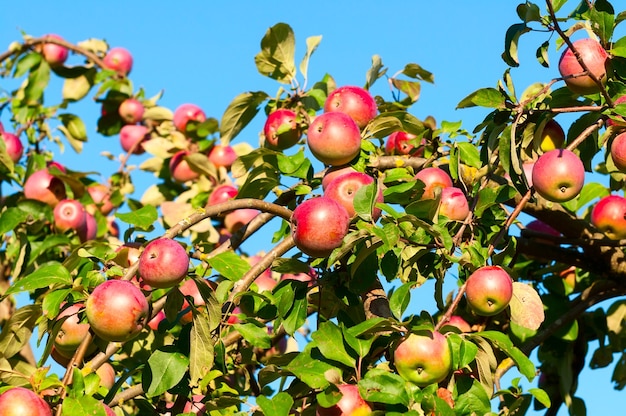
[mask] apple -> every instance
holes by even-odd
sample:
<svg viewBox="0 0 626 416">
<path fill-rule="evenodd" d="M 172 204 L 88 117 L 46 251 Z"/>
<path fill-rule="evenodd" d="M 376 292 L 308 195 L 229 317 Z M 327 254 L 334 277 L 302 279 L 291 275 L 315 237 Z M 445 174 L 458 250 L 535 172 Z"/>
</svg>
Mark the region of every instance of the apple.
<svg viewBox="0 0 626 416">
<path fill-rule="evenodd" d="M 5 148 L 8 156 L 14 163 L 18 163 L 22 156 L 23 156 L 24 148 L 18 136 L 12 133 L 6 132 L 0 132 L 1 137 L 5 144 Z"/>
<path fill-rule="evenodd" d="M 343 166 L 332 166 L 326 169 L 324 176 L 322 178 L 322 189 L 325 190 L 330 182 L 339 176 L 347 173 L 354 172 L 358 171 L 348 164 Z"/>
<path fill-rule="evenodd" d="M 232 211 L 226 214 L 224 218 L 224 225 L 227 231 L 233 234 L 246 225 L 259 214 L 259 211 L 255 209 L 245 208 L 240 208 Z"/>
<path fill-rule="evenodd" d="M 180 285 L 179 290 L 185 297 L 181 310 L 184 311 L 180 317 L 180 323 L 185 324 L 192 322 L 193 317 L 193 313 L 188 302 L 187 297 L 191 297 L 193 304 L 196 308 L 200 307 L 206 304 L 206 303 L 199 290 L 198 287 L 199 282 L 193 279 L 187 279 Z M 218 287 L 214 282 L 206 279 L 203 279 L 200 284 L 204 284 L 210 289 L 214 290 Z"/>
<path fill-rule="evenodd" d="M 413 134 L 401 131 L 396 131 L 389 136 L 385 144 L 385 153 L 388 155 L 403 155 L 422 156 L 424 152 L 424 146 L 426 143 L 425 139 L 420 140 L 422 145 L 417 148 L 408 141 L 415 139 L 417 136 Z"/>
<path fill-rule="evenodd" d="M 89 205 L 86 207 L 87 211 L 93 214 L 97 208 L 103 215 L 108 215 L 114 208 L 114 206 L 110 199 L 111 194 L 111 190 L 107 185 L 98 183 L 87 186 L 86 190 L 90 196 L 95 205 Z"/>
<path fill-rule="evenodd" d="M 611 158 L 615 166 L 622 172 L 626 172 L 626 132 L 625 132 L 618 135 L 612 140 L 610 148 L 610 152 Z"/>
<path fill-rule="evenodd" d="M 111 342 L 125 342 L 137 336 L 142 329 L 148 318 L 149 312 L 149 305 L 141 290 L 132 283 L 124 280 L 109 280 L 97 286 L 89 296 L 85 304 L 85 313 L 94 333 L 104 340 Z"/>
<path fill-rule="evenodd" d="M 456 187 L 446 187 L 441 190 L 441 196 L 439 208 L 439 214 L 444 216 L 453 221 L 464 221 L 468 216 L 470 211 L 468 202 L 465 195 L 461 189 Z"/>
<path fill-rule="evenodd" d="M 257 277 L 254 282 L 257 286 L 258 292 L 270 291 L 270 292 L 274 289 L 278 282 L 275 279 L 271 277 L 271 272 L 268 268 L 267 270 Z"/>
<path fill-rule="evenodd" d="M 106 404 L 102 403 L 103 409 L 104 407 L 105 415 L 108 416 L 117 416 L 115 412 L 108 406 Z"/>
<path fill-rule="evenodd" d="M 24 194 L 26 198 L 41 201 L 53 207 L 57 205 L 59 201 L 66 198 L 66 193 L 65 186 L 62 180 L 49 173 L 48 169 L 45 168 L 34 172 L 27 178 L 24 184 Z"/>
<path fill-rule="evenodd" d="M 77 233 L 81 242 L 83 243 L 87 241 L 93 240 L 97 238 L 98 226 L 96 218 L 91 214 L 89 212 L 85 212 L 85 224 L 77 229 Z"/>
<path fill-rule="evenodd" d="M 613 194 L 601 198 L 593 207 L 591 213 L 590 221 L 597 229 L 605 234 L 611 239 L 619 240 L 626 239 L 626 198 Z"/>
<path fill-rule="evenodd" d="M 318 404 L 316 414 L 318 416 L 368 416 L 374 413 L 369 403 L 364 400 L 359 393 L 357 385 L 349 384 L 336 385 L 342 396 L 340 400 L 334 405 L 326 409 Z"/>
<path fill-rule="evenodd" d="M 13 387 L 0 394 L 0 415 L 5 416 L 52 416 L 52 412 L 48 404 L 40 397 L 32 391 L 22 387 Z"/>
<path fill-rule="evenodd" d="M 186 130 L 187 125 L 189 121 L 195 121 L 201 123 L 206 120 L 206 116 L 203 110 L 198 106 L 194 104 L 187 103 L 179 106 L 175 111 L 173 117 L 173 122 L 175 127 L 180 131 L 184 133 Z"/>
<path fill-rule="evenodd" d="M 374 183 L 374 178 L 362 172 L 352 172 L 339 176 L 329 183 L 324 192 L 324 196 L 335 200 L 341 204 L 346 210 L 349 216 L 353 218 L 357 216 L 354 206 L 354 197 L 357 190 L 364 186 Z M 381 217 L 381 208 L 374 207 L 371 214 L 374 222 Z M 382 191 L 379 187 L 377 193 L 376 202 L 384 202 Z"/>
<path fill-rule="evenodd" d="M 96 371 L 96 373 L 100 379 L 100 385 L 105 387 L 108 391 L 114 386 L 115 382 L 115 377 L 116 373 L 112 365 L 108 362 L 104 362 Z"/>
<path fill-rule="evenodd" d="M 348 233 L 350 222 L 350 217 L 344 207 L 336 201 L 330 198 L 322 196 L 306 200 L 297 206 L 294 210 L 291 219 L 291 232 L 296 246 L 304 253 L 312 257 L 327 257 L 336 248 L 341 246 L 343 239 Z"/>
<path fill-rule="evenodd" d="M 535 191 L 546 200 L 554 202 L 566 202 L 576 197 L 580 192 L 584 184 L 585 174 L 584 165 L 578 156 L 571 151 L 566 149 L 556 149 L 547 152 L 540 156 L 535 163 L 532 173 L 532 180 Z"/>
<path fill-rule="evenodd" d="M 483 266 L 472 273 L 467 280 L 466 285 L 465 297 L 470 307 L 477 315 L 486 316 L 492 316 L 497 314 L 504 310 L 508 305 L 513 295 L 513 283 L 509 274 L 501 266 Z"/>
<path fill-rule="evenodd" d="M 199 178 L 200 174 L 192 169 L 188 162 L 184 158 L 192 152 L 185 150 L 180 150 L 174 154 L 170 160 L 169 165 L 169 169 L 172 177 L 175 181 L 183 183 L 189 181 Z"/>
<path fill-rule="evenodd" d="M 138 272 L 142 281 L 155 288 L 169 288 L 177 285 L 186 277 L 189 266 L 189 257 L 186 251 L 181 244 L 174 240 L 167 238 L 157 238 L 146 245 L 139 259 Z"/>
<path fill-rule="evenodd" d="M 68 49 L 65 47 L 57 44 L 51 43 L 44 43 L 42 48 L 42 52 L 44 59 L 51 67 L 60 66 L 67 60 L 69 53 Z M 59 40 L 63 41 L 63 38 L 55 34 L 49 34 L 44 37 L 52 39 Z"/>
<path fill-rule="evenodd" d="M 183 413 L 191 413 L 195 415 L 201 416 L 206 414 L 206 405 L 202 401 L 206 397 L 202 395 L 193 395 L 191 401 L 187 401 L 183 409 Z"/>
<path fill-rule="evenodd" d="M 302 130 L 300 126 L 297 122 L 297 115 L 293 110 L 287 109 L 277 109 L 268 115 L 263 130 L 266 145 L 271 148 L 279 150 L 285 150 L 295 145 L 300 139 L 302 135 Z"/>
<path fill-rule="evenodd" d="M 599 92 L 599 87 L 592 79 L 589 75 L 575 76 L 584 72 L 573 51 L 568 47 L 563 53 L 560 58 L 558 67 L 560 73 L 569 89 L 574 93 L 584 95 L 591 94 Z M 586 38 L 573 42 L 574 47 L 591 73 L 599 80 L 603 82 L 606 80 L 606 65 L 608 58 L 608 54 L 599 42 L 594 39 Z"/>
<path fill-rule="evenodd" d="M 445 320 L 444 326 L 451 326 L 456 327 L 459 331 L 463 333 L 467 333 L 472 332 L 471 326 L 465 319 L 460 316 L 456 315 L 452 315 L 446 322 Z"/>
<path fill-rule="evenodd" d="M 69 306 L 62 310 L 57 317 L 57 321 L 66 317 L 61 326 L 53 342 L 54 348 L 64 357 L 71 358 L 79 346 L 82 341 L 89 331 L 89 324 L 85 323 L 80 323 L 79 313 L 85 306 L 81 303 L 77 303 Z"/>
<path fill-rule="evenodd" d="M 297 273 L 285 273 L 281 274 L 280 279 L 281 281 L 288 280 L 294 280 L 298 281 L 307 282 L 309 287 L 314 285 L 317 279 L 317 273 L 314 268 L 310 268 L 308 273 L 301 272 Z"/>
<path fill-rule="evenodd" d="M 127 49 L 120 47 L 114 47 L 109 50 L 105 56 L 103 60 L 104 66 L 108 69 L 116 71 L 123 75 L 128 75 L 132 69 L 133 63 L 133 58 L 131 54 Z"/>
<path fill-rule="evenodd" d="M 148 321 L 147 326 L 150 327 L 153 331 L 157 331 L 161 322 L 166 319 L 165 311 L 161 310 Z"/>
<path fill-rule="evenodd" d="M 394 364 L 398 373 L 403 379 L 412 383 L 420 387 L 424 387 L 431 384 L 443 381 L 451 371 L 452 365 L 451 349 L 445 336 L 438 332 L 433 331 L 426 334 L 421 334 L 411 333 L 394 349 Z"/>
<path fill-rule="evenodd" d="M 118 108 L 118 113 L 124 122 L 131 125 L 139 122 L 142 120 L 145 109 L 143 104 L 138 100 L 134 98 L 128 98 L 123 101 Z"/>
<path fill-rule="evenodd" d="M 77 231 L 86 226 L 86 211 L 83 205 L 79 201 L 72 199 L 65 199 L 60 201 L 55 207 L 53 211 L 55 227 L 62 232 L 73 230 Z"/>
<path fill-rule="evenodd" d="M 452 187 L 453 185 L 452 179 L 448 173 L 439 167 L 428 167 L 420 170 L 414 177 L 416 179 L 424 183 L 424 190 L 421 199 L 434 199 L 441 190 L 445 188 Z"/>
<path fill-rule="evenodd" d="M 549 119 L 544 126 L 540 134 L 536 136 L 537 147 L 543 152 L 545 152 L 556 149 L 561 148 L 565 142 L 565 134 L 563 129 L 558 122 L 553 119 Z"/>
<path fill-rule="evenodd" d="M 208 206 L 211 206 L 219 204 L 235 198 L 238 194 L 238 190 L 235 186 L 228 184 L 223 184 L 214 188 L 209 196 L 208 201 Z"/>
<path fill-rule="evenodd" d="M 324 105 L 324 112 L 341 112 L 350 116 L 355 122 L 360 129 L 364 128 L 377 114 L 378 109 L 375 100 L 368 91 L 360 87 L 354 86 L 342 86 L 332 91 L 328 96 Z"/>
<path fill-rule="evenodd" d="M 548 235 L 556 237 L 560 237 L 562 234 L 547 224 L 539 220 L 534 219 L 526 225 L 526 229 L 534 231 L 534 232 Z M 552 240 L 541 239 L 542 242 L 548 244 L 554 244 Z"/>
<path fill-rule="evenodd" d="M 232 165 L 237 158 L 238 157 L 231 145 L 214 145 L 211 149 L 208 155 L 208 159 L 212 164 L 218 168 L 223 167 L 229 170 Z"/>
<path fill-rule="evenodd" d="M 617 116 L 617 120 L 609 118 L 606 121 L 606 123 L 607 127 L 614 126 L 622 126 L 626 125 L 626 120 L 625 118 L 621 116 Z M 617 105 L 626 103 L 626 95 L 623 95 L 614 100 L 614 104 Z"/>
<path fill-rule="evenodd" d="M 123 150 L 127 152 L 133 151 L 133 154 L 139 155 L 144 153 L 145 151 L 141 143 L 148 138 L 148 128 L 143 125 L 139 125 L 127 124 L 122 127 L 120 131 L 120 143 Z"/>
<path fill-rule="evenodd" d="M 117 254 L 114 261 L 122 267 L 127 268 L 131 266 L 139 260 L 141 253 L 141 249 L 142 245 L 137 242 L 127 242 L 116 249 Z"/>
<path fill-rule="evenodd" d="M 321 114 L 309 125 L 307 136 L 307 143 L 313 155 L 324 164 L 334 166 L 347 164 L 360 154 L 361 142 L 360 130 L 356 123 L 345 113 L 335 111 Z"/>
<path fill-rule="evenodd" d="M 115 217 L 107 217 L 107 230 L 108 232 L 112 237 L 119 238 L 120 234 L 120 228 L 118 224 L 115 220 Z"/>
</svg>

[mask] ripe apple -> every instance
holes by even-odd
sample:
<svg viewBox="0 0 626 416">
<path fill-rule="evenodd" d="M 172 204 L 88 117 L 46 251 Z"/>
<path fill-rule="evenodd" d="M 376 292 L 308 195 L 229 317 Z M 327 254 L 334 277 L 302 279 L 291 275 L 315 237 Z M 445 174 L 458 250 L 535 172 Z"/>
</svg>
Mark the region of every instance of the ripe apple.
<svg viewBox="0 0 626 416">
<path fill-rule="evenodd" d="M 134 124 L 139 122 L 142 120 L 145 109 L 143 104 L 138 100 L 134 98 L 128 98 L 123 101 L 118 108 L 118 113 L 124 122 L 128 124 Z"/>
<path fill-rule="evenodd" d="M 51 43 L 44 43 L 42 48 L 42 52 L 44 59 L 51 67 L 60 66 L 67 60 L 69 53 L 68 49 L 65 47 L 57 44 Z M 58 40 L 63 40 L 63 38 L 55 34 L 49 34 L 45 37 Z"/>
<path fill-rule="evenodd" d="M 165 311 L 161 310 L 146 324 L 154 331 L 157 331 L 161 322 L 166 319 Z"/>
<path fill-rule="evenodd" d="M 98 231 L 98 226 L 96 218 L 91 214 L 89 212 L 85 212 L 85 221 L 84 225 L 77 229 L 77 233 L 81 242 L 87 242 L 85 241 L 96 240 Z"/>
<path fill-rule="evenodd" d="M 571 151 L 566 149 L 556 149 L 547 152 L 540 156 L 535 163 L 532 173 L 532 177 L 533 187 L 539 195 L 548 200 L 554 202 L 566 202 L 576 197 L 580 192 L 583 186 L 585 177 L 585 171 L 583 163 L 578 156 Z"/>
<path fill-rule="evenodd" d="M 6 132 L 0 132 L 0 135 L 5 144 L 6 151 L 9 157 L 14 163 L 18 163 L 22 156 L 24 151 L 24 148 L 18 136 L 12 133 Z"/>
<path fill-rule="evenodd" d="M 621 116 L 617 116 L 617 120 L 616 120 L 609 118 L 606 121 L 606 123 L 607 127 L 614 126 L 623 126 L 626 124 L 626 120 L 625 118 Z M 622 104 L 626 103 L 626 95 L 623 95 L 614 100 L 614 105 Z"/>
<path fill-rule="evenodd" d="M 278 109 L 269 114 L 264 125 L 264 131 L 265 143 L 271 148 L 282 150 L 289 148 L 296 144 L 300 139 L 302 135 L 302 131 L 301 127 L 297 122 L 297 115 L 293 110 L 287 109 Z"/>
<path fill-rule="evenodd" d="M 611 143 L 610 150 L 610 154 L 614 164 L 621 172 L 626 172 L 626 131 L 616 136 Z"/>
<path fill-rule="evenodd" d="M 352 172 L 339 176 L 329 183 L 324 192 L 324 196 L 335 200 L 341 204 L 346 210 L 349 216 L 353 218 L 357 215 L 354 206 L 354 196 L 358 189 L 364 186 L 374 183 L 374 178 L 362 172 Z M 371 215 L 374 222 L 381 217 L 381 208 L 374 207 Z M 378 189 L 376 202 L 384 202 L 382 190 Z"/>
<path fill-rule="evenodd" d="M 137 336 L 142 329 L 148 318 L 149 310 L 149 305 L 141 290 L 132 283 L 124 280 L 109 280 L 97 286 L 89 296 L 85 304 L 85 313 L 94 333 L 104 340 L 111 342 L 125 342 Z"/>
<path fill-rule="evenodd" d="M 446 378 L 450 372 L 452 364 L 451 349 L 445 336 L 438 332 L 433 331 L 428 334 L 419 334 L 411 333 L 397 346 L 394 352 L 394 364 L 399 375 L 405 380 L 413 383 L 420 387 L 424 387 L 431 384 L 440 382 Z"/>
<path fill-rule="evenodd" d="M 215 187 L 209 196 L 208 201 L 208 206 L 211 206 L 219 204 L 235 198 L 238 194 L 238 190 L 235 186 L 228 184 L 225 184 Z"/>
<path fill-rule="evenodd" d="M 538 148 L 540 148 L 542 152 L 546 152 L 552 150 L 561 148 L 565 142 L 565 134 L 563 129 L 558 122 L 551 118 L 544 126 L 540 134 L 536 136 Z"/>
<path fill-rule="evenodd" d="M 181 244 L 174 240 L 167 238 L 158 238 L 147 244 L 139 259 L 138 271 L 142 281 L 156 288 L 169 288 L 177 285 L 186 277 L 189 266 L 189 257 L 186 251 Z"/>
<path fill-rule="evenodd" d="M 614 194 L 603 197 L 596 203 L 592 209 L 590 220 L 593 225 L 600 231 L 604 233 L 611 239 L 619 240 L 626 239 L 626 198 Z"/>
<path fill-rule="evenodd" d="M 350 223 L 350 218 L 344 207 L 336 201 L 327 197 L 316 197 L 305 201 L 298 205 L 293 212 L 291 220 L 291 232 L 296 246 L 304 253 L 312 257 L 327 257 L 336 248 L 341 246 L 343 239 L 348 232 Z"/>
<path fill-rule="evenodd" d="M 364 400 L 360 395 L 357 385 L 347 384 L 342 384 L 337 386 L 342 396 L 340 400 L 334 405 L 328 408 L 325 408 L 318 405 L 316 413 L 317 416 L 368 416 L 374 413 L 369 403 Z"/>
<path fill-rule="evenodd" d="M 129 152 L 133 149 L 133 154 L 139 155 L 144 153 L 145 151 L 141 143 L 148 138 L 148 128 L 143 125 L 139 125 L 127 124 L 122 127 L 120 131 L 120 143 L 122 148 L 125 152 Z"/>
<path fill-rule="evenodd" d="M 110 195 L 111 191 L 107 185 L 98 183 L 88 186 L 86 189 L 94 203 L 96 209 L 100 211 L 104 215 L 108 215 L 114 208 L 114 206 L 110 199 Z M 94 205 L 90 205 L 86 207 L 87 211 L 93 214 L 95 212 Z"/>
<path fill-rule="evenodd" d="M 184 158 L 192 152 L 185 150 L 180 150 L 174 154 L 170 160 L 169 165 L 169 169 L 172 177 L 175 181 L 183 183 L 189 181 L 199 178 L 200 174 L 192 169 L 188 162 Z"/>
<path fill-rule="evenodd" d="M 104 386 L 108 391 L 114 386 L 115 382 L 115 370 L 109 362 L 105 362 L 96 370 L 96 374 L 100 377 L 100 385 Z"/>
<path fill-rule="evenodd" d="M 492 316 L 497 314 L 504 310 L 508 305 L 513 295 L 513 283 L 511 278 L 507 272 L 500 266 L 483 266 L 472 273 L 466 282 L 466 290 L 465 294 L 467 302 L 471 308 L 477 315 L 486 316 Z"/>
<path fill-rule="evenodd" d="M 198 282 L 193 279 L 187 279 L 180 285 L 179 290 L 185 297 L 181 310 L 184 311 L 180 317 L 180 323 L 185 324 L 192 322 L 193 316 L 191 309 L 187 310 L 190 306 L 187 299 L 188 296 L 192 298 L 193 305 L 197 308 L 202 307 L 206 303 L 198 288 Z M 214 291 L 218 286 L 212 281 L 206 279 L 201 281 L 205 285 Z"/>
<path fill-rule="evenodd" d="M 57 321 L 67 317 L 61 325 L 60 329 L 55 338 L 53 344 L 58 353 L 67 358 L 71 358 L 82 341 L 89 331 L 89 324 L 85 323 L 80 323 L 79 312 L 83 309 L 84 305 L 80 303 L 76 303 L 67 307 L 61 311 L 57 317 Z"/>
<path fill-rule="evenodd" d="M 330 182 L 339 176 L 348 173 L 353 172 L 357 172 L 352 166 L 348 165 L 342 166 L 332 166 L 327 168 L 323 177 L 322 178 L 322 189 L 325 190 Z"/>
<path fill-rule="evenodd" d="M 424 151 L 424 145 L 426 142 L 425 138 L 421 140 L 422 145 L 417 148 L 412 144 L 408 142 L 418 136 L 413 134 L 401 131 L 397 131 L 388 136 L 385 146 L 385 153 L 388 155 L 403 155 L 422 156 Z"/>
<path fill-rule="evenodd" d="M 451 326 L 455 327 L 460 330 L 459 331 L 463 333 L 467 333 L 472 332 L 471 326 L 465 319 L 460 316 L 456 315 L 452 315 L 445 323 L 444 326 L 448 325 Z"/>
<path fill-rule="evenodd" d="M 175 127 L 180 131 L 184 133 L 186 130 L 187 125 L 189 121 L 195 121 L 201 123 L 206 120 L 206 116 L 203 110 L 198 106 L 194 104 L 187 103 L 179 106 L 175 111 L 173 117 L 173 122 Z"/>
<path fill-rule="evenodd" d="M 420 170 L 414 177 L 414 178 L 423 182 L 425 186 L 421 199 L 434 199 L 441 190 L 448 187 L 452 187 L 453 185 L 452 179 L 448 173 L 442 169 L 437 167 L 428 167 Z"/>
<path fill-rule="evenodd" d="M 596 93 L 599 92 L 599 88 L 589 75 L 571 77 L 571 76 L 583 73 L 584 70 L 571 49 L 567 48 L 563 53 L 559 61 L 559 71 L 567 86 L 572 92 L 583 95 Z M 606 70 L 605 66 L 608 59 L 608 54 L 597 40 L 589 38 L 585 38 L 573 42 L 573 46 L 579 54 L 591 73 L 599 80 L 604 82 L 606 78 Z"/>
<path fill-rule="evenodd" d="M 52 416 L 52 411 L 45 401 L 32 391 L 22 387 L 14 387 L 0 394 L 0 415 L 5 416 Z"/>
<path fill-rule="evenodd" d="M 561 233 L 553 228 L 547 224 L 539 220 L 533 220 L 526 225 L 526 229 L 531 230 L 535 232 L 544 234 L 556 237 L 560 237 Z M 548 244 L 554 244 L 554 242 L 550 240 L 545 239 L 541 239 L 542 242 Z"/>
<path fill-rule="evenodd" d="M 117 416 L 115 412 L 108 406 L 106 404 L 102 403 L 102 405 L 105 411 L 105 415 L 108 416 Z"/>
<path fill-rule="evenodd" d="M 468 203 L 465 195 L 461 189 L 456 187 L 446 187 L 441 190 L 441 198 L 439 208 L 439 214 L 444 216 L 453 221 L 464 221 L 470 212 Z"/>
<path fill-rule="evenodd" d="M 208 155 L 208 159 L 212 164 L 218 168 L 223 167 L 229 170 L 232 165 L 237 158 L 238 157 L 231 145 L 214 145 L 211 149 Z"/>
<path fill-rule="evenodd" d="M 72 199 L 65 199 L 60 201 L 55 207 L 53 211 L 55 227 L 60 231 L 63 232 L 70 230 L 74 230 L 76 231 L 86 226 L 86 211 L 83 205 L 79 201 Z"/>
<path fill-rule="evenodd" d="M 26 180 L 24 184 L 24 194 L 26 198 L 41 201 L 53 207 L 57 205 L 59 201 L 66 198 L 66 193 L 65 186 L 62 180 L 50 174 L 46 168 L 33 172 Z"/>
<path fill-rule="evenodd" d="M 224 216 L 224 225 L 227 231 L 232 234 L 236 232 L 241 228 L 246 225 L 254 218 L 260 213 L 257 209 L 242 208 L 231 211 Z"/>
<path fill-rule="evenodd" d="M 332 91 L 328 96 L 324 105 L 324 112 L 332 112 L 336 111 L 344 113 L 350 116 L 355 122 L 360 129 L 364 128 L 377 114 L 378 109 L 375 100 L 368 91 L 360 87 L 354 86 L 342 86 Z"/>
<path fill-rule="evenodd" d="M 127 49 L 120 47 L 114 47 L 109 50 L 105 56 L 103 60 L 104 66 L 108 69 L 116 71 L 124 75 L 128 75 L 132 68 L 133 62 L 133 58 L 131 54 Z"/>
<path fill-rule="evenodd" d="M 285 273 L 281 274 L 280 279 L 281 281 L 288 280 L 295 280 L 304 282 L 308 282 L 309 287 L 314 285 L 317 279 L 317 273 L 314 268 L 310 268 L 308 273 L 301 272 L 299 273 Z"/>
<path fill-rule="evenodd" d="M 360 130 L 356 123 L 345 113 L 335 111 L 321 114 L 310 125 L 308 129 L 308 134 L 307 143 L 311 151 L 316 158 L 325 164 L 333 166 L 341 165 L 345 165 L 358 156 L 360 152 L 361 142 Z"/>
</svg>

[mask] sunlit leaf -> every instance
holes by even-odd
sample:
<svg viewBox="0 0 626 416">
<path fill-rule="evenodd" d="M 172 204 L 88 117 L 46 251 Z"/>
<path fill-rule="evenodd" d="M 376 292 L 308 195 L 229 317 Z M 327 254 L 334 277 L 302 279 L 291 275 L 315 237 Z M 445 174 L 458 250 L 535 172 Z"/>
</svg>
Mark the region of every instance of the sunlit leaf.
<svg viewBox="0 0 626 416">
<path fill-rule="evenodd" d="M 160 350 L 153 351 L 148 359 L 148 366 L 150 370 L 150 382 L 148 386 L 144 385 L 145 392 L 148 397 L 154 397 L 162 394 L 179 383 L 189 368 L 189 358 L 178 352 L 168 352 Z"/>
<path fill-rule="evenodd" d="M 267 94 L 261 91 L 256 92 L 249 92 L 243 93 L 238 96 L 229 104 L 222 117 L 220 124 L 220 132 L 222 144 L 226 145 L 252 120 L 259 110 L 260 104 L 268 98 Z"/>
</svg>

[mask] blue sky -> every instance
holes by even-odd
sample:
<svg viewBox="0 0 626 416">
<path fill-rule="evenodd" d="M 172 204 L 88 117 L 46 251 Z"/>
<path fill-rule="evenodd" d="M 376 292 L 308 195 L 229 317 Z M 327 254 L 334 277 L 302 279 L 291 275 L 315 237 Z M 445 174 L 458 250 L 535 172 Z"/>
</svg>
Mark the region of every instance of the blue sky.
<svg viewBox="0 0 626 416">
<path fill-rule="evenodd" d="M 55 1 L 31 0 L 26 4 L 22 2 L 3 2 L 0 18 L 0 46 L 5 49 L 12 41 L 20 39 L 20 30 L 34 36 L 55 33 L 74 43 L 93 37 L 106 40 L 110 46 L 123 46 L 131 51 L 135 61 L 131 76 L 135 89 L 143 87 L 149 97 L 164 89 L 161 104 L 173 109 L 186 101 L 200 105 L 208 115 L 219 119 L 230 101 L 244 91 L 264 90 L 273 95 L 280 85 L 259 75 L 252 59 L 259 50 L 260 40 L 267 28 L 279 22 L 287 22 L 294 29 L 297 43 L 296 60 L 300 60 L 305 51 L 305 38 L 322 34 L 323 40 L 309 63 L 309 79 L 314 82 L 329 72 L 339 85 L 363 85 L 374 54 L 380 55 L 391 75 L 409 63 L 417 63 L 435 74 L 435 85 L 423 84 L 422 97 L 411 112 L 419 117 L 434 116 L 438 122 L 463 120 L 463 127 L 471 131 L 488 112 L 481 109 L 455 110 L 456 104 L 468 94 L 481 87 L 494 86 L 507 67 L 500 57 L 503 50 L 505 32 L 509 25 L 520 22 L 514 9 L 519 2 L 498 0 L 466 1 L 350 1 L 284 2 L 220 1 L 135 2 L 116 0 L 104 2 L 59 0 Z M 95 132 L 95 121 L 99 114 L 99 107 L 91 102 L 74 109 L 88 124 L 90 141 L 84 154 L 78 156 L 69 148 L 58 159 L 74 170 L 92 170 L 96 162 L 99 170 L 109 173 L 117 169 L 117 164 L 87 155 L 90 148 L 97 153 L 105 149 L 117 154 L 121 151 L 116 137 L 100 137 Z M 520 46 L 521 67 L 511 71 L 519 93 L 533 82 L 547 82 L 558 75 L 556 67 L 560 53 L 552 46 L 550 50 L 551 68 L 543 68 L 534 60 L 535 49 L 547 38 L 547 34 L 523 36 Z M 588 414 L 600 414 L 603 410 L 617 408 L 623 398 L 621 392 L 614 392 L 610 382 L 610 371 L 592 371 L 585 369 L 580 381 L 579 393 L 587 402 Z M 256 146 L 262 122 L 260 117 L 234 141 L 247 141 Z M 380 79 L 373 89 L 375 93 L 391 97 L 385 79 Z M 425 286 L 425 305 L 434 305 Z M 0 119 L 7 125 L 7 114 L 1 114 Z M 143 178 L 149 184 L 150 175 Z"/>
</svg>

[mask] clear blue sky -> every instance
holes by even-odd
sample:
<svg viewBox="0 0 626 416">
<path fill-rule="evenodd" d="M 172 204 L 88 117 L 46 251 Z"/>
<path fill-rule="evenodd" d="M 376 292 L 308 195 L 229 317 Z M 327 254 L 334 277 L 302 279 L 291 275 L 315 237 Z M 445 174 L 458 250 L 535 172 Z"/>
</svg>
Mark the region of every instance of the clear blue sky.
<svg viewBox="0 0 626 416">
<path fill-rule="evenodd" d="M 306 37 L 323 34 L 322 42 L 309 64 L 309 78 L 313 82 L 330 72 L 339 85 L 350 84 L 362 85 L 374 54 L 380 55 L 390 74 L 402 69 L 406 63 L 417 63 L 435 74 L 435 85 L 423 84 L 421 99 L 412 111 L 418 117 L 434 116 L 439 122 L 464 120 L 463 127 L 470 130 L 488 113 L 483 109 L 455 110 L 456 104 L 468 94 L 481 87 L 494 86 L 507 67 L 499 56 L 503 50 L 505 32 L 509 25 L 520 22 L 514 9 L 519 2 L 498 0 L 466 1 L 337 1 L 321 0 L 316 2 L 192 1 L 172 1 L 138 2 L 115 0 L 104 2 L 59 0 L 55 1 L 33 0 L 28 2 L 4 1 L 0 14 L 0 47 L 5 48 L 13 41 L 20 39 L 20 30 L 35 36 L 55 33 L 74 43 L 92 37 L 104 39 L 112 46 L 122 46 L 132 51 L 135 61 L 131 75 L 135 88 L 143 87 L 149 97 L 164 89 L 161 104 L 173 109 L 186 101 L 200 105 L 208 115 L 219 119 L 231 99 L 243 91 L 264 90 L 273 95 L 279 84 L 258 75 L 253 59 L 265 30 L 279 21 L 292 25 L 296 36 L 298 62 L 304 54 Z M 534 58 L 535 50 L 546 38 L 545 34 L 524 36 L 520 45 L 521 67 L 511 71 L 519 93 L 533 82 L 547 82 L 558 75 L 556 65 L 560 54 L 552 47 L 550 51 L 551 69 L 542 68 Z M 588 415 L 602 414 L 608 409 L 617 409 L 623 402 L 623 393 L 614 391 L 610 382 L 610 371 L 592 371 L 585 369 L 581 377 L 578 394 L 587 401 Z M 86 152 L 91 148 L 121 153 L 117 137 L 103 138 L 95 134 L 95 122 L 100 112 L 96 104 L 85 104 L 74 110 L 88 123 L 90 139 Z M 58 159 L 73 170 L 93 170 L 94 156 L 77 156 L 70 148 Z M 235 142 L 245 140 L 256 146 L 262 122 L 259 117 Z M 96 159 L 100 171 L 111 172 L 118 166 L 103 159 Z M 385 82 L 382 78 L 374 87 L 375 93 L 391 97 Z M 430 292 L 421 304 L 423 308 L 433 310 Z M 0 119 L 7 125 L 7 114 L 1 114 Z"/>
</svg>

